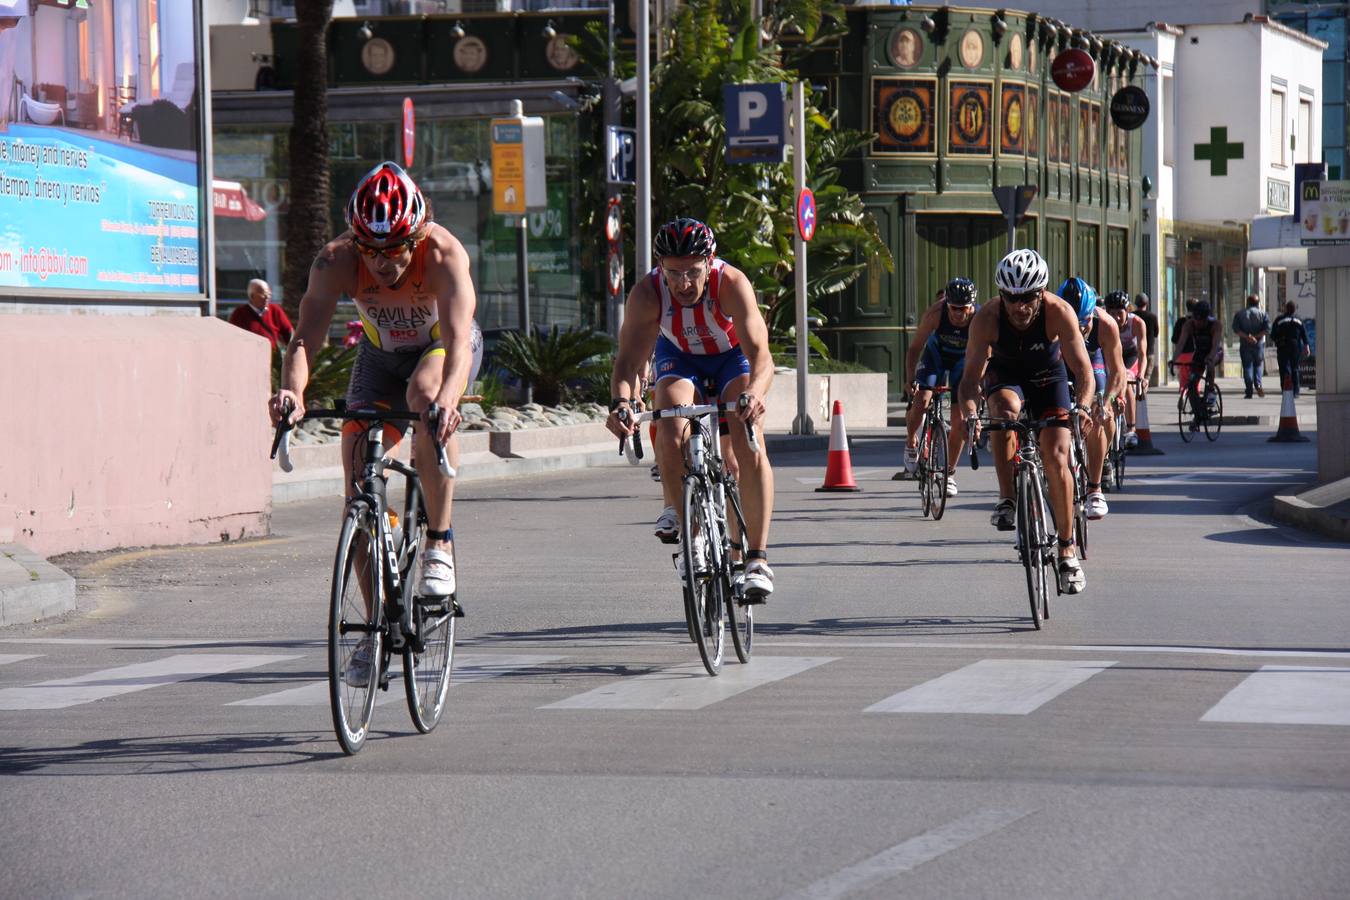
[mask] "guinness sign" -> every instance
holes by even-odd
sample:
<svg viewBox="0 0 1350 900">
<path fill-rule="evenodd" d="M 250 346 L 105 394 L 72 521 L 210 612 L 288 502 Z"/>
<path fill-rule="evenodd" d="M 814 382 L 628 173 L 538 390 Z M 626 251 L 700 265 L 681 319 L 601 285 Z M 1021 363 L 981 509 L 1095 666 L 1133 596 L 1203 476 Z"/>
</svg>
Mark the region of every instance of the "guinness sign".
<svg viewBox="0 0 1350 900">
<path fill-rule="evenodd" d="M 1129 131 L 1137 129 L 1147 120 L 1150 110 L 1150 104 L 1146 93 L 1138 86 L 1128 85 L 1116 92 L 1110 103 L 1110 115 L 1115 125 L 1122 130 Z"/>
</svg>

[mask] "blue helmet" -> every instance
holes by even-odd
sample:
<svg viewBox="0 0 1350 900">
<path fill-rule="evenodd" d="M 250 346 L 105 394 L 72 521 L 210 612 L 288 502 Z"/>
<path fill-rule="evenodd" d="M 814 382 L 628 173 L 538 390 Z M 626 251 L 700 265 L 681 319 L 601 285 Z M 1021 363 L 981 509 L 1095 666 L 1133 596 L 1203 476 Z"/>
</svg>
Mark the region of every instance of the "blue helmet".
<svg viewBox="0 0 1350 900">
<path fill-rule="evenodd" d="M 1065 280 L 1060 286 L 1057 292 L 1059 296 L 1076 309 L 1080 323 L 1086 324 L 1097 304 L 1098 299 L 1096 291 L 1086 281 L 1079 277 L 1072 277 Z"/>
</svg>

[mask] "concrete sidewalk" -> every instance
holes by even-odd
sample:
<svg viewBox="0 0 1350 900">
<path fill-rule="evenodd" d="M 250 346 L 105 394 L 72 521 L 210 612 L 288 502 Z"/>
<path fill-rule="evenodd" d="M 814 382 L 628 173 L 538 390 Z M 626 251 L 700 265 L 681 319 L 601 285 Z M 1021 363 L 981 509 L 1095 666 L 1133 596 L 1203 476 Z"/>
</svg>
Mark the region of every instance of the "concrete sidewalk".
<svg viewBox="0 0 1350 900">
<path fill-rule="evenodd" d="M 73 609 L 75 605 L 76 582 L 72 577 L 21 545 L 4 543 L 0 548 L 0 627 L 28 623 L 61 615 Z"/>
</svg>

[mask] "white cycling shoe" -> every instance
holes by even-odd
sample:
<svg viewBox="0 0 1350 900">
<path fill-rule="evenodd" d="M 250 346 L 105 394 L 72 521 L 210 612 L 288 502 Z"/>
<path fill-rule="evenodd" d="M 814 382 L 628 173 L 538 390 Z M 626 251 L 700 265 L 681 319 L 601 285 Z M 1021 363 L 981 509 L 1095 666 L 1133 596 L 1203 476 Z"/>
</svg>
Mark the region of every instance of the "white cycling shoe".
<svg viewBox="0 0 1350 900">
<path fill-rule="evenodd" d="M 953 476 L 949 474 L 946 481 L 946 488 L 945 495 L 949 498 L 954 497 L 958 495 L 958 489 Z"/>
<path fill-rule="evenodd" d="M 674 507 L 665 507 L 655 524 L 654 534 L 662 543 L 673 544 L 679 542 L 679 523 L 678 516 Z"/>
<path fill-rule="evenodd" d="M 421 594 L 425 596 L 449 596 L 455 594 L 456 578 L 452 553 L 443 550 L 433 549 L 423 553 L 421 577 Z"/>
<path fill-rule="evenodd" d="M 1085 504 L 1085 511 L 1086 515 L 1089 520 L 1099 520 L 1105 517 L 1109 510 L 1108 505 L 1101 491 L 1093 491 L 1088 493 Z"/>
<path fill-rule="evenodd" d="M 918 452 L 916 447 L 907 447 L 904 450 L 904 458 L 903 465 L 905 474 L 912 474 L 917 470 Z"/>
<path fill-rule="evenodd" d="M 756 558 L 748 561 L 745 567 L 743 581 L 743 603 L 748 604 L 764 604 L 773 591 L 773 571 L 763 559 Z"/>
<path fill-rule="evenodd" d="M 1085 589 L 1086 579 L 1080 562 L 1077 557 L 1060 557 L 1058 561 L 1058 574 L 1059 588 L 1062 593 L 1073 595 L 1081 592 Z"/>
<path fill-rule="evenodd" d="M 343 670 L 343 681 L 349 686 L 359 688 L 367 686 L 371 680 L 371 673 L 373 642 L 370 637 L 365 637 L 359 643 Z"/>
<path fill-rule="evenodd" d="M 708 568 L 707 558 L 708 556 L 706 544 L 703 540 L 695 540 L 693 547 L 694 564 L 697 575 L 706 573 Z M 675 566 L 681 580 L 686 579 L 685 555 L 682 549 L 673 555 Z"/>
</svg>

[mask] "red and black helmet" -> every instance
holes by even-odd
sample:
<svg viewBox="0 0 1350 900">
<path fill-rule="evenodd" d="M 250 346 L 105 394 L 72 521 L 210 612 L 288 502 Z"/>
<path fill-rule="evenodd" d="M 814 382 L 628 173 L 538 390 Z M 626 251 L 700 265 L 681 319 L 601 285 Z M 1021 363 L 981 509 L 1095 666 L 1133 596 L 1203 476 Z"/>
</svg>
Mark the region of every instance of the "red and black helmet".
<svg viewBox="0 0 1350 900">
<path fill-rule="evenodd" d="M 697 219 L 682 217 L 673 220 L 660 227 L 654 239 L 653 254 L 658 260 L 668 256 L 681 257 L 681 256 L 710 258 L 716 255 L 716 240 L 710 227 Z"/>
<path fill-rule="evenodd" d="M 426 220 L 426 203 L 420 190 L 403 168 L 390 160 L 375 167 L 362 178 L 349 199 L 345 214 L 346 222 L 356 239 L 364 243 L 380 246 L 408 241 L 416 238 Z"/>
</svg>

